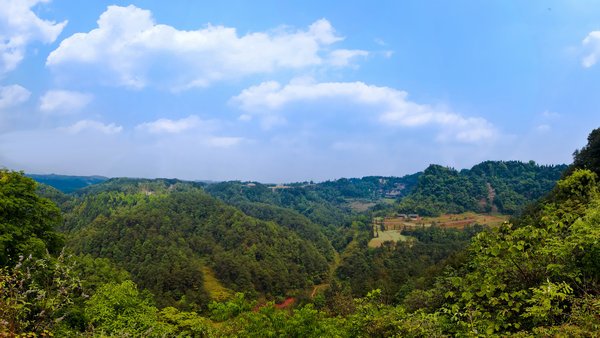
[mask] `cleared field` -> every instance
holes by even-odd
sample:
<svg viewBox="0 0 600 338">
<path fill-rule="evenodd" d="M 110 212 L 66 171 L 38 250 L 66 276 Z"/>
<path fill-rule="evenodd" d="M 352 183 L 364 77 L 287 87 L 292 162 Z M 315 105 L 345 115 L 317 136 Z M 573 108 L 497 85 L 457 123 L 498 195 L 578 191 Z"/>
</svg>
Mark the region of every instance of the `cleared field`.
<svg viewBox="0 0 600 338">
<path fill-rule="evenodd" d="M 435 224 L 441 227 L 456 228 L 463 228 L 468 225 L 478 224 L 492 226 L 497 226 L 508 220 L 509 216 L 496 214 L 479 214 L 472 212 L 466 212 L 468 213 L 456 214 L 447 214 L 436 217 L 426 217 L 422 218 L 421 223 L 428 224 Z"/>
<path fill-rule="evenodd" d="M 213 271 L 205 265 L 202 269 L 204 277 L 204 286 L 209 295 L 211 299 L 216 301 L 221 302 L 225 301 L 231 298 L 234 293 L 234 291 L 224 287 L 216 277 Z"/>
<path fill-rule="evenodd" d="M 447 214 L 437 217 L 424 217 L 417 219 L 407 219 L 400 217 L 390 217 L 382 218 L 380 217 L 373 220 L 374 226 L 380 228 L 382 223 L 386 230 L 401 230 L 410 227 L 428 227 L 432 225 L 436 225 L 440 227 L 447 228 L 461 229 L 469 225 L 478 224 L 492 226 L 497 226 L 508 220 L 508 216 L 496 214 L 479 214 L 472 212 L 467 212 L 460 214 Z"/>
<path fill-rule="evenodd" d="M 469 225 L 478 224 L 492 226 L 497 226 L 509 219 L 509 216 L 496 214 L 479 214 L 472 212 L 468 212 L 460 214 L 445 214 L 438 217 L 423 217 L 417 220 L 409 220 L 398 217 L 387 217 L 384 219 L 375 220 L 375 223 L 379 223 L 383 222 L 386 229 L 393 230 L 400 230 L 405 227 L 428 226 L 434 225 L 442 227 L 461 229 Z"/>
<path fill-rule="evenodd" d="M 378 231 L 379 236 L 370 240 L 368 246 L 373 248 L 381 246 L 384 242 L 389 241 L 395 242 L 402 241 L 406 241 L 411 237 L 402 235 L 400 230 L 388 230 L 384 231 Z"/>
<path fill-rule="evenodd" d="M 429 227 L 433 225 L 445 228 L 463 229 L 467 226 L 477 224 L 492 226 L 497 226 L 508 220 L 509 216 L 494 214 L 479 214 L 470 212 L 459 214 L 445 214 L 438 217 L 425 217 L 415 220 L 411 220 L 399 217 L 377 217 L 373 219 L 373 228 L 375 233 L 378 233 L 378 237 L 373 238 L 369 243 L 369 247 L 380 247 L 386 241 L 391 241 L 395 242 L 408 240 L 411 236 L 405 236 L 400 233 L 404 228 L 419 227 Z M 386 230 L 381 232 L 382 223 Z"/>
<path fill-rule="evenodd" d="M 348 199 L 347 202 L 351 209 L 356 212 L 363 212 L 376 205 L 376 203 L 369 201 Z"/>
</svg>

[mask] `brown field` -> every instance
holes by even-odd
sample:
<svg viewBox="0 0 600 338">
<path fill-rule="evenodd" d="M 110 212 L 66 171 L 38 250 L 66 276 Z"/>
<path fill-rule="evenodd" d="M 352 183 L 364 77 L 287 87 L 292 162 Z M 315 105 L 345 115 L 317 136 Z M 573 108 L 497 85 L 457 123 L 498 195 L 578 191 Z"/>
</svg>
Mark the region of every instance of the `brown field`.
<svg viewBox="0 0 600 338">
<path fill-rule="evenodd" d="M 421 222 L 425 224 L 435 224 L 442 227 L 457 228 L 463 228 L 468 225 L 478 224 L 492 226 L 492 227 L 497 226 L 508 220 L 509 216 L 497 214 L 480 214 L 472 212 L 468 212 L 460 214 L 447 214 L 437 217 L 423 217 Z"/>
<path fill-rule="evenodd" d="M 469 225 L 478 224 L 490 226 L 497 226 L 508 220 L 508 216 L 496 214 L 479 214 L 470 212 L 459 214 L 445 214 L 438 217 L 423 217 L 416 220 L 410 220 L 398 217 L 385 217 L 387 218 L 377 217 L 373 221 L 374 232 L 378 233 L 378 237 L 372 238 L 368 245 L 371 247 L 380 247 L 384 242 L 389 241 L 395 242 L 402 241 L 406 241 L 411 237 L 402 235 L 401 232 L 404 228 L 417 227 L 429 227 L 433 225 L 444 228 L 463 229 Z M 385 231 L 380 231 L 382 221 L 385 227 Z"/>
<path fill-rule="evenodd" d="M 391 230 L 400 230 L 405 227 L 425 226 L 425 227 L 433 225 L 449 228 L 461 229 L 469 225 L 478 224 L 492 226 L 497 226 L 507 220 L 509 216 L 496 214 L 479 214 L 470 212 L 459 214 L 445 214 L 438 217 L 423 217 L 417 220 L 408 220 L 397 217 L 386 217 L 383 221 L 386 229 Z M 379 220 L 375 220 L 375 222 L 380 224 L 381 220 L 380 218 Z"/>
</svg>

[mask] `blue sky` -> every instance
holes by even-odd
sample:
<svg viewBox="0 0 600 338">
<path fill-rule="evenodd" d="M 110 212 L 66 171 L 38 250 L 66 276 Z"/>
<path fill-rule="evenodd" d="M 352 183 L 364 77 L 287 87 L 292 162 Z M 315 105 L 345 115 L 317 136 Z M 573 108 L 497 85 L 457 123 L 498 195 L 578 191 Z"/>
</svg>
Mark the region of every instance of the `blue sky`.
<svg viewBox="0 0 600 338">
<path fill-rule="evenodd" d="M 424 169 L 430 162 L 465 169 L 483 160 L 532 160 L 544 164 L 570 163 L 572 151 L 583 146 L 588 133 L 600 124 L 600 5 L 594 1 L 285 1 L 147 1 L 0 0 L 0 165 L 12 169 L 40 173 L 222 180 L 238 179 L 271 182 L 318 180 L 371 175 L 403 175 Z"/>
</svg>

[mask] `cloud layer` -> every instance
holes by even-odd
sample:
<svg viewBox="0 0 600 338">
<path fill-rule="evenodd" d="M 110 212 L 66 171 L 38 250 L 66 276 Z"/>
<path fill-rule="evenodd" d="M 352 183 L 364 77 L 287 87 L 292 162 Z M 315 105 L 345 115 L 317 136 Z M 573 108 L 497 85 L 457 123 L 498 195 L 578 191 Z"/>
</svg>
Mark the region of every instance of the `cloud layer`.
<svg viewBox="0 0 600 338">
<path fill-rule="evenodd" d="M 242 77 L 247 75 L 267 73 L 283 69 L 303 69 L 322 65 L 345 66 L 358 56 L 365 56 L 368 52 L 356 50 L 331 49 L 331 45 L 342 39 L 326 19 L 317 20 L 305 30 L 292 30 L 281 28 L 272 31 L 250 33 L 240 36 L 234 28 L 210 25 L 203 29 L 188 31 L 179 30 L 171 26 L 156 23 L 150 11 L 131 6 L 126 7 L 110 6 L 99 18 L 97 28 L 87 33 L 77 33 L 62 41 L 59 47 L 48 56 L 46 65 L 62 74 L 77 69 L 71 76 L 81 73 L 81 66 L 86 72 L 86 77 L 97 75 L 97 80 L 105 84 L 139 89 L 149 86 L 163 87 L 172 90 L 182 90 L 194 87 L 205 87 L 217 81 Z"/>
</svg>

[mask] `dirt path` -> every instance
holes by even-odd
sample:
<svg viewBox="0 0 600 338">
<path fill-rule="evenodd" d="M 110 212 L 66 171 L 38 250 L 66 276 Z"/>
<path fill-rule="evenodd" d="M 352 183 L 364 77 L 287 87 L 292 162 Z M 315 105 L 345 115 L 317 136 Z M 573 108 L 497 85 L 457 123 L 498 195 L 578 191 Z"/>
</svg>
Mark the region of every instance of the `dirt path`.
<svg viewBox="0 0 600 338">
<path fill-rule="evenodd" d="M 330 266 L 328 276 L 328 281 L 332 279 L 337 268 L 341 262 L 341 258 L 339 254 L 339 253 L 336 252 L 332 263 Z M 314 286 L 311 292 L 310 297 L 312 299 L 314 298 L 319 290 L 327 288 L 329 285 L 329 283 L 323 283 Z"/>
<path fill-rule="evenodd" d="M 314 298 L 318 290 L 322 289 L 328 286 L 329 285 L 327 282 L 326 284 L 322 284 L 316 285 L 314 286 L 310 296 L 311 300 L 312 299 Z"/>
<path fill-rule="evenodd" d="M 498 212 L 498 208 L 495 206 L 494 201 L 496 194 L 495 189 L 493 189 L 493 188 L 489 182 L 487 183 L 486 183 L 488 191 L 488 200 L 491 207 L 491 211 L 495 213 L 496 212 Z"/>
</svg>

